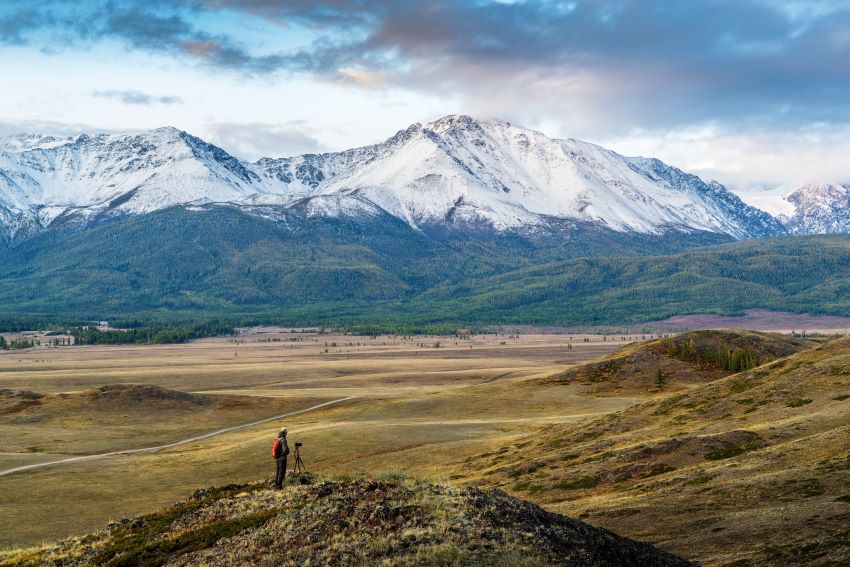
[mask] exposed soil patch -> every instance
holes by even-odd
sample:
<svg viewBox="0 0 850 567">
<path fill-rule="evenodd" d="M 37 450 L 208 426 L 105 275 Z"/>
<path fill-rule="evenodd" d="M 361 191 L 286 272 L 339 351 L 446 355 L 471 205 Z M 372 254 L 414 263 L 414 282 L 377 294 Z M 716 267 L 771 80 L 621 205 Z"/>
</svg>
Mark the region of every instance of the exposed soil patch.
<svg viewBox="0 0 850 567">
<path fill-rule="evenodd" d="M 6 415 L 21 412 L 27 409 L 41 405 L 41 399 L 44 395 L 29 391 L 15 391 L 8 389 L 2 389 L 0 392 L 0 415 Z"/>
</svg>

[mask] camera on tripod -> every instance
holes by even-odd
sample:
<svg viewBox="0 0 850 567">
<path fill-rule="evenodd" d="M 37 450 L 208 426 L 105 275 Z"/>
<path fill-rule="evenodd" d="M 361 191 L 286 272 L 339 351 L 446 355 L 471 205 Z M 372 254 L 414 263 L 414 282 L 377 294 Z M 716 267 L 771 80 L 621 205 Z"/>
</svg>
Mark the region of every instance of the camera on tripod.
<svg viewBox="0 0 850 567">
<path fill-rule="evenodd" d="M 305 467 L 300 453 L 300 449 L 304 444 L 301 442 L 295 442 L 295 462 L 294 467 L 291 474 L 294 476 L 299 476 L 308 472 Z"/>
</svg>

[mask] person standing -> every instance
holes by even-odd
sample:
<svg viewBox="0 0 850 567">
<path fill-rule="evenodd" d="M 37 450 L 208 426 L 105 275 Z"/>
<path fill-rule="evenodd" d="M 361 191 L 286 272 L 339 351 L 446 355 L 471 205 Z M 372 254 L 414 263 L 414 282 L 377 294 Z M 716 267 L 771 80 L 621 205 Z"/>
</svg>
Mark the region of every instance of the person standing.
<svg viewBox="0 0 850 567">
<path fill-rule="evenodd" d="M 290 451 L 287 440 L 287 435 L 288 431 L 286 427 L 283 427 L 278 434 L 273 444 L 272 453 L 276 463 L 276 467 L 275 488 L 282 489 L 285 479 L 287 463 L 287 457 Z"/>
</svg>

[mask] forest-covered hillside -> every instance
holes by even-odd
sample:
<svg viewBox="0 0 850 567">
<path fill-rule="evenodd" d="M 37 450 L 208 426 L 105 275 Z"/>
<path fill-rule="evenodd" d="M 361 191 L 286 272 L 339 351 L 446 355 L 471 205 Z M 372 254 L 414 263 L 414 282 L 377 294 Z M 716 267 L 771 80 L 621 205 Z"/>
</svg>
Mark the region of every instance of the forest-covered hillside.
<svg viewBox="0 0 850 567">
<path fill-rule="evenodd" d="M 83 230 L 54 230 L 0 251 L 0 319 L 194 319 L 212 317 L 241 321 L 309 324 L 460 323 L 615 324 L 640 322 L 689 313 L 734 313 L 754 307 L 786 311 L 850 315 L 850 235 L 787 237 L 715 244 L 716 238 L 698 234 L 672 238 L 631 235 L 565 223 L 560 237 L 510 234 L 485 239 L 463 234 L 441 235 L 417 231 L 389 216 L 359 220 L 306 218 L 291 214 L 270 220 L 225 206 L 197 210 L 177 208 Z"/>
</svg>

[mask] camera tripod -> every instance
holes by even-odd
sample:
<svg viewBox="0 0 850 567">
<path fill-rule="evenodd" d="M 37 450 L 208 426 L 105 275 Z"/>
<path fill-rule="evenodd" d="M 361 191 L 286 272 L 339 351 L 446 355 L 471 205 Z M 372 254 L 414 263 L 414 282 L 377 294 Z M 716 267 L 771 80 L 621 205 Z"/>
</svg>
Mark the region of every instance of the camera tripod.
<svg viewBox="0 0 850 567">
<path fill-rule="evenodd" d="M 295 445 L 295 460 L 293 469 L 291 473 L 292 476 L 298 476 L 307 472 L 306 468 L 300 454 L 300 448 L 303 444 L 298 441 Z"/>
</svg>

